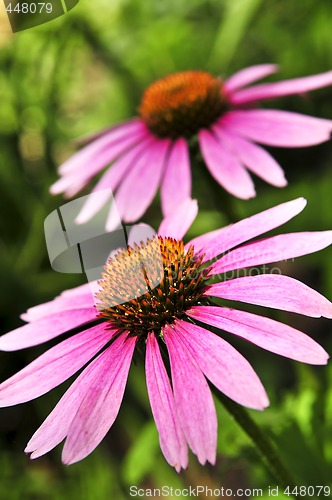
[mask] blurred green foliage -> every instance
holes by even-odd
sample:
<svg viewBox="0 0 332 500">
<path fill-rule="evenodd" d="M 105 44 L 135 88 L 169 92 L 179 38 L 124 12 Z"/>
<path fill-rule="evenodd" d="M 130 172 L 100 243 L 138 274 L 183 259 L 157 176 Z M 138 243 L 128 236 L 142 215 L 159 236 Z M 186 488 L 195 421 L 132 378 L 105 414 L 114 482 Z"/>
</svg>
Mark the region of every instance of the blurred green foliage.
<svg viewBox="0 0 332 500">
<path fill-rule="evenodd" d="M 75 150 L 75 139 L 136 114 L 141 92 L 151 81 L 172 71 L 198 68 L 226 76 L 243 67 L 272 61 L 280 64 L 280 79 L 328 71 L 332 67 L 331 0 L 303 0 L 299 3 L 274 0 L 169 0 L 164 2 L 123 0 L 84 2 L 68 14 L 44 26 L 13 35 L 0 32 L 0 192 L 1 224 L 0 259 L 1 287 L 0 294 L 1 330 L 5 332 L 20 325 L 19 315 L 28 307 L 49 300 L 64 289 L 84 282 L 84 277 L 54 273 L 50 268 L 44 243 L 43 220 L 64 200 L 51 197 L 47 189 L 56 178 L 56 167 Z M 193 456 L 189 468 L 179 475 L 169 467 L 161 455 L 146 393 L 143 365 L 133 367 L 119 418 L 105 440 L 93 454 L 81 463 L 68 467 L 61 466 L 59 449 L 32 463 L 23 454 L 24 445 L 63 392 L 63 387 L 36 401 L 0 412 L 0 499 L 77 499 L 96 500 L 128 498 L 130 484 L 149 487 L 198 485 L 263 488 L 267 499 L 267 488 L 276 484 L 250 441 L 217 401 L 219 423 L 218 460 L 215 467 L 201 467 Z M 226 337 L 250 360 L 264 382 L 271 400 L 271 407 L 262 413 L 249 412 L 267 432 L 300 485 L 329 484 L 332 467 L 332 368 L 301 366 L 228 337 Z M 270 149 L 285 169 L 290 185 L 281 191 L 256 179 L 258 197 L 247 202 L 234 199 L 219 188 L 214 199 L 210 197 L 211 181 L 198 166 L 194 172 L 194 196 L 198 198 L 201 211 L 190 232 L 191 237 L 298 196 L 308 198 L 307 210 L 287 225 L 287 230 L 316 230 L 332 228 L 332 147 L 329 143 L 312 148 L 293 150 Z M 302 280 L 332 298 L 332 252 L 328 250 L 283 265 L 284 272 Z M 332 119 L 332 89 L 324 89 L 307 95 L 280 99 L 272 106 Z M 278 318 L 307 332 L 331 352 L 331 328 L 327 321 L 306 319 L 290 314 L 284 314 Z M 1 355 L 0 375 L 3 380 L 42 352 L 43 347 Z M 144 220 L 157 226 L 161 216 L 157 199 Z"/>
</svg>

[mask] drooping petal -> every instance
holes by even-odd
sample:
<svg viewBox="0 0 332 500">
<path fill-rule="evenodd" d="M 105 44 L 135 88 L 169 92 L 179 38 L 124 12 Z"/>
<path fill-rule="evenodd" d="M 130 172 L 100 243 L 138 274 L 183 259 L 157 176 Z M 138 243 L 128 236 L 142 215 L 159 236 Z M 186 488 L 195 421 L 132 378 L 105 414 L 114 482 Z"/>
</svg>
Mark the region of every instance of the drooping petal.
<svg viewBox="0 0 332 500">
<path fill-rule="evenodd" d="M 207 306 L 195 306 L 185 312 L 190 317 L 199 321 L 239 336 L 271 352 L 299 361 L 312 364 L 327 364 L 328 355 L 321 346 L 305 334 L 289 326 L 271 319 L 243 311 L 223 307 Z"/>
<path fill-rule="evenodd" d="M 97 319 L 96 309 L 92 306 L 87 308 L 71 309 L 66 311 L 61 309 L 54 313 L 40 318 L 26 325 L 24 325 L 0 337 L 0 350 L 7 351 L 13 351 L 37 345 L 52 339 L 72 329 L 86 324 Z"/>
<path fill-rule="evenodd" d="M 71 423 L 81 403 L 81 401 L 91 380 L 91 376 L 93 372 L 95 365 L 100 362 L 100 357 L 103 355 L 101 354 L 88 365 L 72 384 L 62 397 L 48 416 L 34 434 L 28 443 L 24 451 L 32 454 L 30 458 L 35 459 L 47 453 L 60 443 L 67 435 Z"/>
<path fill-rule="evenodd" d="M 50 349 L 17 373 L 5 381 L 0 386 L 0 406 L 3 407 L 19 404 L 36 398 L 56 387 L 66 380 L 83 366 L 112 338 L 116 331 L 108 329 L 104 324 L 99 324 L 85 331 L 79 333 L 67 339 Z"/>
<path fill-rule="evenodd" d="M 173 393 L 167 373 L 162 359 L 157 341 L 154 334 L 150 333 L 148 336 L 146 346 L 146 380 L 150 403 L 156 426 L 158 430 L 161 449 L 168 463 L 180 472 L 181 468 L 186 468 L 188 464 L 188 449 L 182 429 L 176 413 Z"/>
<path fill-rule="evenodd" d="M 92 292 L 88 293 L 78 293 L 70 297 L 61 295 L 50 301 L 30 308 L 24 313 L 20 316 L 24 321 L 29 322 L 35 321 L 43 317 L 51 315 L 58 312 L 65 311 L 72 309 L 82 309 L 91 308 L 94 306 L 94 302 Z"/>
<path fill-rule="evenodd" d="M 221 185 L 230 193 L 242 199 L 248 199 L 255 196 L 255 191 L 253 182 L 250 176 L 246 170 L 237 159 L 234 155 L 230 154 L 210 132 L 206 130 L 201 130 L 199 133 L 199 140 L 200 146 L 204 160 L 211 174 L 217 181 Z"/>
<path fill-rule="evenodd" d="M 282 225 L 297 215 L 304 209 L 307 201 L 303 198 L 299 198 L 289 202 L 283 203 L 274 207 L 242 220 L 234 224 L 193 239 L 187 245 L 193 244 L 196 250 L 205 252 L 204 262 L 217 256 L 251 239 Z M 209 237 L 213 234 L 213 238 Z"/>
<path fill-rule="evenodd" d="M 139 136 L 146 131 L 146 128 L 141 120 L 135 119 L 112 128 L 105 132 L 75 154 L 62 164 L 59 168 L 59 172 L 61 175 L 68 174 L 76 170 L 81 170 L 82 164 L 88 163 L 110 146 L 119 143 L 124 140 L 125 143 L 132 138 Z"/>
<path fill-rule="evenodd" d="M 316 291 L 307 286 L 301 282 L 290 277 L 278 274 L 261 274 L 254 276 L 247 276 L 226 281 L 210 285 L 204 293 L 205 296 L 213 296 L 267 307 L 302 314 L 307 316 L 332 318 L 332 303 Z"/>
<path fill-rule="evenodd" d="M 74 196 L 78 193 L 87 185 L 90 180 L 92 176 L 84 175 L 77 175 L 75 171 L 75 173 L 66 175 L 59 178 L 55 183 L 51 185 L 49 190 L 52 195 L 56 195 L 62 193 L 65 198 L 70 198 Z"/>
<path fill-rule="evenodd" d="M 149 131 L 143 130 L 133 135 L 131 135 L 121 141 L 112 143 L 108 145 L 106 143 L 103 149 L 97 151 L 93 150 L 95 143 L 90 144 L 71 157 L 68 162 L 74 161 L 78 164 L 75 169 L 62 174 L 62 177 L 51 186 L 50 190 L 51 194 L 55 195 L 63 192 L 66 197 L 71 197 L 78 193 L 89 181 L 105 167 L 114 161 L 115 159 L 129 150 L 141 140 L 149 138 Z M 97 141 L 106 141 L 107 137 L 104 136 Z M 78 165 L 81 167 L 78 171 Z"/>
<path fill-rule="evenodd" d="M 26 447 L 25 452 L 32 453 L 31 458 L 33 459 L 43 455 L 59 444 L 67 435 L 71 424 L 79 408 L 88 388 L 94 385 L 96 378 L 101 370 L 103 371 L 105 367 L 105 359 L 109 357 L 110 351 L 114 359 L 117 357 L 122 346 L 124 338 L 122 336 L 120 341 L 115 341 L 112 345 L 111 351 L 108 349 L 96 357 L 82 372 L 65 393 L 55 407 L 32 437 Z"/>
<path fill-rule="evenodd" d="M 291 259 L 318 251 L 332 244 L 332 231 L 322 231 L 318 232 L 306 232 L 292 233 L 279 235 L 244 245 L 226 254 L 211 265 L 211 274 L 217 274 L 226 272 L 251 266 L 256 266 Z"/>
<path fill-rule="evenodd" d="M 86 391 L 79 407 L 71 423 L 62 453 L 62 459 L 65 464 L 71 464 L 83 459 L 92 452 L 101 441 L 115 421 L 121 405 L 134 349 L 137 341 L 133 336 L 124 339 L 122 334 L 100 357 L 90 378 L 90 383 L 86 385 Z"/>
<path fill-rule="evenodd" d="M 224 126 L 216 125 L 212 129 L 227 146 L 238 159 L 242 163 L 252 172 L 267 182 L 278 187 L 283 187 L 287 185 L 283 170 L 270 154 L 260 147 L 253 143 L 248 141 L 233 133 Z"/>
<path fill-rule="evenodd" d="M 257 65 L 246 68 L 239 71 L 234 74 L 224 82 L 224 88 L 227 94 L 229 94 L 232 96 L 234 91 L 247 85 L 253 82 L 261 79 L 265 77 L 278 71 L 278 66 L 274 64 L 264 64 L 260 65 Z"/>
<path fill-rule="evenodd" d="M 90 284 L 91 286 L 91 282 L 87 283 L 83 283 L 85 284 L 81 285 L 68 289 L 64 290 L 60 295 L 60 297 L 67 297 L 65 298 L 71 297 L 82 294 L 89 293 L 90 293 L 91 289 Z"/>
<path fill-rule="evenodd" d="M 233 93 L 230 100 L 233 105 L 241 105 L 256 101 L 268 99 L 295 94 L 299 94 L 318 89 L 332 85 L 332 70 L 324 73 L 315 75 L 282 81 L 274 83 L 269 83 L 261 84 Z"/>
<path fill-rule="evenodd" d="M 314 145 L 329 140 L 332 129 L 332 121 L 285 111 L 262 109 L 258 110 L 233 110 L 224 115 L 219 122 L 220 127 L 224 125 L 234 133 L 266 145 L 285 147 L 300 147 Z"/>
<path fill-rule="evenodd" d="M 61 293 L 59 298 L 63 298 L 70 299 L 74 297 L 84 293 L 88 294 L 89 292 L 93 298 L 98 291 L 99 293 L 100 287 L 97 278 L 96 280 L 92 280 L 85 284 L 69 289 L 66 290 Z"/>
<path fill-rule="evenodd" d="M 168 149 L 170 145 L 170 139 L 160 140 L 155 139 L 147 149 L 142 154 L 133 168 L 122 183 L 116 194 L 115 203 L 117 210 L 122 220 L 129 223 L 135 221 L 142 216 L 152 201 L 155 195 L 159 185 Z M 107 230 L 113 229 L 114 221 L 114 211 L 112 205 L 106 225 Z"/>
<path fill-rule="evenodd" d="M 188 147 L 186 140 L 180 137 L 173 145 L 168 158 L 167 163 L 163 177 L 161 187 L 161 202 L 163 214 L 165 216 L 170 215 L 178 205 L 191 195 L 191 178 L 190 161 Z"/>
<path fill-rule="evenodd" d="M 190 197 L 181 203 L 170 215 L 164 218 L 159 227 L 158 232 L 159 235 L 165 237 L 170 237 L 176 239 L 182 239 L 196 217 L 197 216 L 198 208 L 197 200 L 192 200 Z"/>
<path fill-rule="evenodd" d="M 87 222 L 91 218 L 98 212 L 111 197 L 113 193 L 126 174 L 135 164 L 135 163 L 146 148 L 148 148 L 151 142 L 151 138 L 147 137 L 138 144 L 125 153 L 117 160 L 112 165 L 101 178 L 92 191 L 77 217 L 76 222 L 80 224 Z"/>
<path fill-rule="evenodd" d="M 240 353 L 224 340 L 208 330 L 188 322 L 182 321 L 178 321 L 176 325 L 177 334 L 185 344 L 195 360 L 205 375 L 219 390 L 238 403 L 248 407 L 260 410 L 264 409 L 269 403 L 265 390 L 257 375 L 249 363 Z"/>
<path fill-rule="evenodd" d="M 167 346 L 170 362 L 174 396 L 177 413 L 187 441 L 190 447 L 197 456 L 199 461 L 203 465 L 207 460 L 214 465 L 216 458 L 217 422 L 216 413 L 212 396 L 206 380 L 191 353 L 179 336 L 176 328 L 171 325 L 166 325 L 163 329 L 164 338 Z"/>
</svg>

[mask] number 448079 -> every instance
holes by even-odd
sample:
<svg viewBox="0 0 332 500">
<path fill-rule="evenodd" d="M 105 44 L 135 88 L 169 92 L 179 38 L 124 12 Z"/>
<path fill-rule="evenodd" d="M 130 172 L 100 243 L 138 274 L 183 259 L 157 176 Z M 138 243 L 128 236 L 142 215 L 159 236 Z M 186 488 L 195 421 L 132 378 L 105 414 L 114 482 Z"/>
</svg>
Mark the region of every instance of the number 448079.
<svg viewBox="0 0 332 500">
<path fill-rule="evenodd" d="M 31 13 L 29 14 L 40 13 L 44 12 L 48 14 L 52 12 L 53 8 L 51 3 L 44 3 L 40 2 L 36 3 L 28 3 L 24 2 L 26 3 L 17 3 L 13 8 L 11 3 L 10 2 L 6 8 L 6 11 L 10 13 L 17 13 L 26 14 Z"/>
<path fill-rule="evenodd" d="M 331 493 L 331 488 L 328 486 L 321 486 L 315 485 L 317 486 L 295 486 L 292 490 L 289 486 L 283 491 L 284 495 L 291 496 L 296 496 L 317 497 L 322 496 L 329 497 Z"/>
</svg>

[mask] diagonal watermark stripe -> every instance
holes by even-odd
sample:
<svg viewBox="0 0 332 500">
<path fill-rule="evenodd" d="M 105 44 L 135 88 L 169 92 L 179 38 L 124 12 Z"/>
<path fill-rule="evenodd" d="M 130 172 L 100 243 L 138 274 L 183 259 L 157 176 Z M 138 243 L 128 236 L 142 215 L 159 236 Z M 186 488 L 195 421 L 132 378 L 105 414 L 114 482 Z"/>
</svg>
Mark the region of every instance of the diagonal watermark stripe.
<svg viewBox="0 0 332 500">
<path fill-rule="evenodd" d="M 61 0 L 62 5 L 65 13 L 67 13 L 67 7 L 65 1 L 66 0 Z"/>
</svg>

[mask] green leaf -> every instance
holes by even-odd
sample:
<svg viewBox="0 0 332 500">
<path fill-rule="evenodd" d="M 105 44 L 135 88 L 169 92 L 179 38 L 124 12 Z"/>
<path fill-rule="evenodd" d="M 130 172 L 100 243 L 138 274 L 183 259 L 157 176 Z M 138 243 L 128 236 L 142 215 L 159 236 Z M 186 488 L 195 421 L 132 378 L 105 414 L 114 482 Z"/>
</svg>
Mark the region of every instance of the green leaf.
<svg viewBox="0 0 332 500">
<path fill-rule="evenodd" d="M 159 447 L 158 433 L 154 421 L 147 423 L 129 451 L 123 463 L 122 472 L 124 481 L 128 484 L 138 484 L 153 468 Z"/>
</svg>

